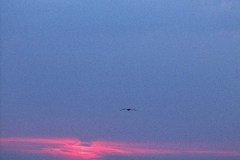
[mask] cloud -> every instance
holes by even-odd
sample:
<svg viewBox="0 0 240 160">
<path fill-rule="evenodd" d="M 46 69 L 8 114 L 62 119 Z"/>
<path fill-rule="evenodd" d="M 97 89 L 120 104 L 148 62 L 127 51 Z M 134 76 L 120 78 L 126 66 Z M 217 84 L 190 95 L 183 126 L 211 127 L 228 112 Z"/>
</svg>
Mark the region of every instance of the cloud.
<svg viewBox="0 0 240 160">
<path fill-rule="evenodd" d="M 233 4 L 232 3 L 231 1 L 227 0 L 228 1 L 225 0 L 221 2 L 221 7 L 225 9 L 231 9 Z"/>
<path fill-rule="evenodd" d="M 106 141 L 102 141 L 84 142 L 77 139 L 67 139 L 45 138 L 0 138 L 0 145 L 3 151 L 11 152 L 11 151 L 24 153 L 27 154 L 36 154 L 58 156 L 68 159 L 70 158 L 85 159 L 95 159 L 113 155 L 124 156 L 150 156 L 173 155 L 202 155 L 225 156 L 240 156 L 240 151 L 235 149 L 234 147 L 228 148 L 225 146 L 213 144 L 179 144 L 168 143 L 160 144 L 138 143 L 112 142 Z"/>
<path fill-rule="evenodd" d="M 239 13 L 240 5 L 240 1 L 236 0 L 222 0 L 220 3 L 220 5 L 223 9 L 228 10 L 234 10 L 238 12 L 236 13 Z"/>
<path fill-rule="evenodd" d="M 234 30 L 236 31 L 231 31 L 231 34 L 234 39 L 239 39 L 240 37 L 240 30 Z"/>
</svg>

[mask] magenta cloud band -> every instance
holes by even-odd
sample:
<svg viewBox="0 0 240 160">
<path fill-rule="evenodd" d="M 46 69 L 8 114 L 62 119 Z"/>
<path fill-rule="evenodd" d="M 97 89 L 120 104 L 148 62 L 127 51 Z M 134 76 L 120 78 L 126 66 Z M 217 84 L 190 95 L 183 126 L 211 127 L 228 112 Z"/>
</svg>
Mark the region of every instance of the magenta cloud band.
<svg viewBox="0 0 240 160">
<path fill-rule="evenodd" d="M 94 159 L 117 155 L 118 156 L 162 156 L 166 155 L 183 156 L 211 155 L 212 156 L 235 156 L 240 157 L 240 152 L 239 145 L 223 144 L 213 144 L 193 143 L 189 144 L 183 143 L 163 143 L 159 144 L 143 143 L 131 143 L 121 142 L 101 141 L 97 141 L 85 142 L 78 139 L 70 138 L 0 138 L 0 146 L 3 151 L 8 152 L 12 151 L 17 152 L 28 154 L 38 154 L 42 155 L 64 157 L 68 159 L 70 158 L 85 159 Z"/>
</svg>

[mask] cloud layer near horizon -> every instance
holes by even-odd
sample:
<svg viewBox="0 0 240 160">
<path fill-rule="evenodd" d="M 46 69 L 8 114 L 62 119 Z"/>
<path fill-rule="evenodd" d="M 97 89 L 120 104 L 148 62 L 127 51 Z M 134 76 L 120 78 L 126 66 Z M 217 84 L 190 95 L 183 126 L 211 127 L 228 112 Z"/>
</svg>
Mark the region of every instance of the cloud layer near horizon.
<svg viewBox="0 0 240 160">
<path fill-rule="evenodd" d="M 237 150 L 235 147 L 228 144 L 228 146 L 224 145 L 216 144 L 198 144 L 166 143 L 160 144 L 138 143 L 112 142 L 110 141 L 100 141 L 84 142 L 80 140 L 76 139 L 60 138 L 0 138 L 0 145 L 3 151 L 10 152 L 12 151 L 27 154 L 36 154 L 57 156 L 69 158 L 88 159 L 97 158 L 101 158 L 114 155 L 123 156 L 149 156 L 172 155 L 177 155 L 175 156 L 184 155 L 201 155 L 224 156 L 240 156 L 240 150 Z"/>
</svg>

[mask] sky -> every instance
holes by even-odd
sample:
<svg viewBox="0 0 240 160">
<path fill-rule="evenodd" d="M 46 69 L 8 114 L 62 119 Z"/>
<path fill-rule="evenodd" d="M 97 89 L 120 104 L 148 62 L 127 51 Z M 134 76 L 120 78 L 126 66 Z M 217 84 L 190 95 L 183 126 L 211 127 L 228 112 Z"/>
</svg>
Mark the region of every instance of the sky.
<svg viewBox="0 0 240 160">
<path fill-rule="evenodd" d="M 233 160 L 240 158 L 240 14 L 240 1 L 236 0 L 123 0 L 103 0 L 99 1 L 87 0 L 1 0 L 0 49 L 1 53 L 0 100 L 0 158 L 9 160 L 62 159 L 101 159 L 106 160 L 147 159 L 187 160 L 191 159 L 208 160 L 222 159 Z M 135 108 L 137 111 L 119 111 L 123 108 Z"/>
</svg>

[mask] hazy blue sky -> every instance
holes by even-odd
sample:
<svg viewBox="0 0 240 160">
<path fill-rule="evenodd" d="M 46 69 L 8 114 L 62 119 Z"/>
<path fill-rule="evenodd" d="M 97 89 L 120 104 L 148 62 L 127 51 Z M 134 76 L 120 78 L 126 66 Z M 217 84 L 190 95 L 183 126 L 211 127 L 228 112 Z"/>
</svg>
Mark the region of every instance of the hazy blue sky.
<svg viewBox="0 0 240 160">
<path fill-rule="evenodd" d="M 77 138 L 83 141 L 118 141 L 136 143 L 235 143 L 240 144 L 240 1 L 236 0 L 103 0 L 78 0 L 1 0 L 1 92 L 1 137 L 12 137 L 63 138 L 68 137 Z M 128 107 L 136 108 L 137 112 L 120 112 L 119 109 Z M 233 148 L 239 151 L 240 148 Z"/>
</svg>

